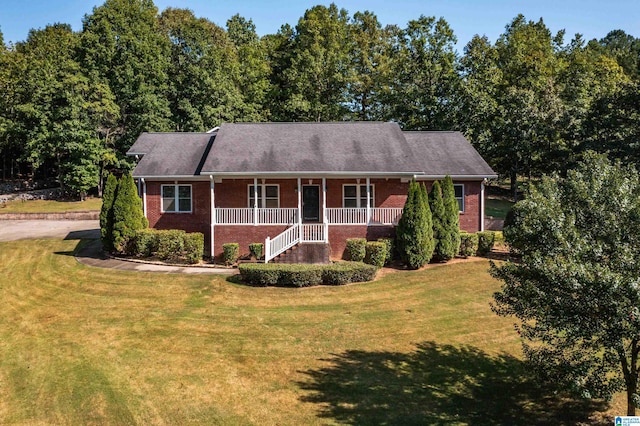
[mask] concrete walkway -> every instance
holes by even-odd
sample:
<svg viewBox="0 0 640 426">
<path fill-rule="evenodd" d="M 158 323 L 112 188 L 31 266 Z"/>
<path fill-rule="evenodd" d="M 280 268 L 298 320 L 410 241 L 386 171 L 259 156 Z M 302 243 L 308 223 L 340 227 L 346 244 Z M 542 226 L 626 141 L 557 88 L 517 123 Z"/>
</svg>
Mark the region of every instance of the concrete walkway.
<svg viewBox="0 0 640 426">
<path fill-rule="evenodd" d="M 111 258 L 105 255 L 101 247 L 99 223 L 97 220 L 1 220 L 0 225 L 0 241 L 10 241 L 26 239 L 49 238 L 59 238 L 69 240 L 87 239 L 92 240 L 83 246 L 75 256 L 77 261 L 88 266 L 121 270 L 169 273 L 204 274 L 236 274 L 238 269 L 233 269 L 198 266 L 174 266 L 130 261 Z"/>
</svg>

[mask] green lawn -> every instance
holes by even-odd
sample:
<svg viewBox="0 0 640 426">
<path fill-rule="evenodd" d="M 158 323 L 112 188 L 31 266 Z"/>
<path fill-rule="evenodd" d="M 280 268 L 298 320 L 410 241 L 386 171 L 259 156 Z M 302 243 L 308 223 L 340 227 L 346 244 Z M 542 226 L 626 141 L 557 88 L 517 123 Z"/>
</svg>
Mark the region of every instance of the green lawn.
<svg viewBox="0 0 640 426">
<path fill-rule="evenodd" d="M 71 211 L 79 211 L 100 210 L 102 205 L 102 198 L 90 198 L 82 202 L 78 201 L 74 202 L 70 201 L 44 200 L 12 201 L 4 203 L 0 203 L 0 214 L 7 213 L 57 213 Z"/>
<path fill-rule="evenodd" d="M 506 215 L 513 205 L 514 203 L 508 200 L 502 198 L 492 197 L 487 197 L 485 201 L 485 215 L 491 217 L 499 219 L 505 219 Z"/>
<path fill-rule="evenodd" d="M 510 320 L 495 316 L 488 305 L 492 294 L 500 285 L 487 274 L 487 260 L 436 267 L 418 272 L 393 272 L 374 282 L 347 286 L 298 289 L 248 287 L 219 276 L 173 275 L 105 270 L 79 265 L 72 256 L 78 241 L 37 240 L 0 243 L 0 371 L 0 424 L 257 424 L 261 425 L 344 424 L 572 424 L 587 420 L 605 406 L 548 395 L 533 383 L 523 372 L 519 343 Z"/>
</svg>

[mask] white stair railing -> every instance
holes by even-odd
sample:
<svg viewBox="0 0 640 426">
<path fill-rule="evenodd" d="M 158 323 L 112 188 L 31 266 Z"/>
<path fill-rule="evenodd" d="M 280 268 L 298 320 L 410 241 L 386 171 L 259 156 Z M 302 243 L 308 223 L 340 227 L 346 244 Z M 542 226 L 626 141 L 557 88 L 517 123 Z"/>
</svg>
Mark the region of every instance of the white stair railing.
<svg viewBox="0 0 640 426">
<path fill-rule="evenodd" d="M 328 224 L 322 223 L 320 224 L 296 224 L 287 229 L 272 239 L 269 237 L 266 238 L 264 247 L 265 255 L 265 264 L 271 260 L 295 245 L 301 242 L 328 243 Z"/>
<path fill-rule="evenodd" d="M 300 228 L 298 224 L 295 224 L 283 232 L 272 239 L 268 236 L 265 241 L 265 263 L 268 263 L 272 259 L 300 242 Z"/>
</svg>

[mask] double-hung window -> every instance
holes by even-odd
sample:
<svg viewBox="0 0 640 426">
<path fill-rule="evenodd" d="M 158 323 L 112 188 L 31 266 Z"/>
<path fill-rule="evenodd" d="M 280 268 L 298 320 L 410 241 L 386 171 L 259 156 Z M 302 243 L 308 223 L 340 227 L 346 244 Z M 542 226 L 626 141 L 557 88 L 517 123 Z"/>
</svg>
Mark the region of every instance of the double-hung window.
<svg viewBox="0 0 640 426">
<path fill-rule="evenodd" d="M 343 208 L 367 208 L 367 185 L 343 185 Z M 374 185 L 370 185 L 370 196 L 369 203 L 370 207 L 375 207 L 374 196 Z"/>
<path fill-rule="evenodd" d="M 455 197 L 458 203 L 460 212 L 464 212 L 464 185 L 462 184 L 454 184 L 454 191 Z"/>
<path fill-rule="evenodd" d="M 257 208 L 279 208 L 279 185 L 273 185 L 259 184 L 257 187 Z M 253 208 L 256 194 L 256 189 L 253 185 L 249 185 L 248 188 L 249 193 L 248 198 L 249 202 L 247 207 Z"/>
<path fill-rule="evenodd" d="M 192 185 L 161 185 L 162 205 L 162 212 L 187 213 L 192 212 Z"/>
</svg>

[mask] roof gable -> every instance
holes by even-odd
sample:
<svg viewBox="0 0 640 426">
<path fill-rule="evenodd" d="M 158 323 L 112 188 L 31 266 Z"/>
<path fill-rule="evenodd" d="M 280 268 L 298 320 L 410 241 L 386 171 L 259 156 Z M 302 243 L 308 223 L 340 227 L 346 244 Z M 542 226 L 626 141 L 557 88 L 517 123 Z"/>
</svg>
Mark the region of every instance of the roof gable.
<svg viewBox="0 0 640 426">
<path fill-rule="evenodd" d="M 143 155 L 134 171 L 134 176 L 147 177 L 187 177 L 200 175 L 204 161 L 208 157 L 215 135 L 207 133 L 143 133 L 129 150 L 127 155 Z"/>
</svg>

